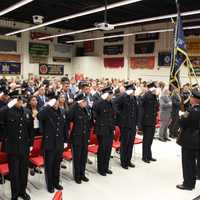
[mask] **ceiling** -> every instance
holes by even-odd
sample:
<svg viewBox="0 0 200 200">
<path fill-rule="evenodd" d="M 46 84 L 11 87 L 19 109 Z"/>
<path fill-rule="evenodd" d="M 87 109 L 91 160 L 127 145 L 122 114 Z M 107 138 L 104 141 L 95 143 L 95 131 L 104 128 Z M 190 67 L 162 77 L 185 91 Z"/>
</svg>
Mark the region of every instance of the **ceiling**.
<svg viewBox="0 0 200 200">
<path fill-rule="evenodd" d="M 0 19 L 7 19 L 16 21 L 21 22 L 32 23 L 32 15 L 41 15 L 45 17 L 44 21 L 48 21 L 73 14 L 92 9 L 100 7 L 104 5 L 104 0 L 35 0 L 35 1 L 7 14 L 0 17 Z M 138 19 L 146 18 L 174 13 L 176 12 L 175 0 L 143 0 L 143 1 L 136 3 L 112 9 L 108 11 L 108 19 L 109 23 L 115 23 L 133 20 Z M 93 14 L 89 15 L 51 25 L 53 27 L 76 30 L 79 29 L 84 29 L 89 27 L 93 27 L 95 22 L 103 22 L 104 18 L 104 12 L 100 12 Z M 200 9 L 200 5 L 199 0 L 179 0 L 181 11 L 182 12 Z M 0 0 L 0 10 L 2 10 L 20 1 L 21 0 Z M 121 0 L 108 0 L 108 4 L 116 2 L 123 1 Z M 193 19 L 196 18 L 200 19 L 200 15 L 196 16 L 189 17 Z M 200 24 L 200 21 L 195 23 Z"/>
</svg>

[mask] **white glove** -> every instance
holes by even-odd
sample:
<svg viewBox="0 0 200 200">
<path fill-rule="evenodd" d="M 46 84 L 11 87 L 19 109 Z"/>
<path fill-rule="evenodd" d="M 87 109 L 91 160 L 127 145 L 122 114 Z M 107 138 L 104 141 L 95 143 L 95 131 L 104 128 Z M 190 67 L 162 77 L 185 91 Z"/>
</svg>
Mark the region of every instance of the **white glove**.
<svg viewBox="0 0 200 200">
<path fill-rule="evenodd" d="M 73 99 L 69 98 L 68 101 L 69 103 L 73 103 Z"/>
<path fill-rule="evenodd" d="M 179 115 L 180 117 L 184 115 L 185 113 L 186 112 L 179 111 Z"/>
<path fill-rule="evenodd" d="M 67 148 L 68 144 L 67 146 L 67 143 L 64 143 L 64 148 Z"/>
<path fill-rule="evenodd" d="M 30 153 L 33 149 L 33 148 L 31 145 L 30 149 Z"/>
<path fill-rule="evenodd" d="M 1 92 L 0 95 L 1 98 L 4 94 L 4 92 Z"/>
<path fill-rule="evenodd" d="M 16 98 L 12 100 L 7 104 L 8 108 L 12 108 L 17 102 L 17 98 Z"/>
<path fill-rule="evenodd" d="M 46 104 L 49 105 L 51 107 L 53 107 L 56 103 L 56 99 L 52 99 Z"/>
</svg>

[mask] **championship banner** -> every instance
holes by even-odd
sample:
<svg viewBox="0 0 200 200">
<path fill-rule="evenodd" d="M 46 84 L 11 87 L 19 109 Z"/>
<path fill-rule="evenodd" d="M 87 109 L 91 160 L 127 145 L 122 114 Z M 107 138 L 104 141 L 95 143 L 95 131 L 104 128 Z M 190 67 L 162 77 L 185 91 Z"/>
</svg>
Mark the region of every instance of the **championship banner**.
<svg viewBox="0 0 200 200">
<path fill-rule="evenodd" d="M 119 42 L 123 42 L 124 38 L 125 37 L 122 37 L 118 36 L 120 37 L 110 38 L 105 38 L 104 41 L 106 43 L 112 43 Z M 107 33 L 104 34 L 104 37 L 116 35 L 123 35 L 124 33 L 122 30 L 121 32 L 117 32 Z"/>
<path fill-rule="evenodd" d="M 169 52 L 159 52 L 158 55 L 158 66 L 170 66 L 171 64 L 171 53 Z"/>
<path fill-rule="evenodd" d="M 148 57 L 134 57 L 130 58 L 130 68 L 135 69 L 139 68 L 142 69 L 153 69 L 155 65 L 155 58 L 154 56 L 150 56 Z"/>
<path fill-rule="evenodd" d="M 0 52 L 17 52 L 17 41 L 13 40 L 8 40 L 0 39 Z"/>
<path fill-rule="evenodd" d="M 193 66 L 195 74 L 197 75 L 195 76 L 200 76 L 200 56 L 192 56 L 191 55 L 190 60 Z M 192 72 L 192 70 L 190 70 L 192 77 L 194 74 Z"/>
<path fill-rule="evenodd" d="M 85 41 L 83 44 L 84 48 L 84 52 L 87 53 L 95 52 L 94 51 L 94 41 Z"/>
<path fill-rule="evenodd" d="M 38 43 L 31 43 L 30 41 L 29 46 L 29 51 L 30 55 L 46 56 L 50 55 L 49 54 L 49 46 L 48 44 Z"/>
<path fill-rule="evenodd" d="M 188 54 L 199 54 L 200 52 L 200 38 L 188 38 L 186 41 L 186 43 Z"/>
<path fill-rule="evenodd" d="M 104 46 L 104 55 L 114 55 L 123 54 L 123 45 L 112 45 L 108 46 Z"/>
<path fill-rule="evenodd" d="M 141 41 L 154 40 L 158 40 L 159 38 L 159 33 L 146 33 L 142 34 L 139 34 L 135 35 L 135 40 L 137 41 Z"/>
<path fill-rule="evenodd" d="M 116 58 L 104 58 L 104 67 L 107 68 L 123 68 L 124 66 L 124 57 L 118 57 Z"/>
<path fill-rule="evenodd" d="M 9 62 L 0 62 L 0 74 L 5 75 L 20 75 L 21 71 L 21 63 Z"/>
<path fill-rule="evenodd" d="M 44 37 L 51 36 L 50 34 L 38 32 L 32 32 L 31 31 L 30 36 L 32 40 Z M 45 39 L 45 41 L 49 41 L 53 42 L 53 38 L 47 38 L 49 39 Z"/>
<path fill-rule="evenodd" d="M 153 42 L 148 42 L 144 43 L 136 43 L 135 46 L 135 54 L 147 54 L 154 53 L 155 43 Z"/>
<path fill-rule="evenodd" d="M 39 74 L 42 75 L 64 75 L 64 65 L 60 65 L 48 64 L 39 64 Z"/>
<path fill-rule="evenodd" d="M 71 58 L 67 57 L 53 57 L 53 62 L 66 63 L 71 63 Z"/>
</svg>

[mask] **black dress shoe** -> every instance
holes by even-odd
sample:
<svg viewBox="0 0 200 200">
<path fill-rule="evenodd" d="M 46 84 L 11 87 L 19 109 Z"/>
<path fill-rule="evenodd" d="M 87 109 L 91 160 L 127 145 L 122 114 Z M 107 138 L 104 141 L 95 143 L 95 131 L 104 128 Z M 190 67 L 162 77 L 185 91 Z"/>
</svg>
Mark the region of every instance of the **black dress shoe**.
<svg viewBox="0 0 200 200">
<path fill-rule="evenodd" d="M 196 180 L 200 180 L 200 176 L 196 176 Z"/>
<path fill-rule="evenodd" d="M 151 158 L 150 161 L 156 162 L 157 160 L 155 158 Z"/>
<path fill-rule="evenodd" d="M 94 163 L 92 161 L 88 159 L 87 162 L 88 164 L 92 165 Z"/>
<path fill-rule="evenodd" d="M 67 169 L 67 166 L 63 164 L 61 166 L 62 169 Z"/>
<path fill-rule="evenodd" d="M 113 172 L 112 171 L 108 169 L 106 172 L 108 174 L 113 174 Z"/>
<path fill-rule="evenodd" d="M 161 138 L 158 138 L 158 140 L 162 142 L 166 142 L 166 140 Z"/>
<path fill-rule="evenodd" d="M 81 179 L 81 180 L 85 182 L 89 182 L 89 180 L 86 176 L 82 176 Z"/>
<path fill-rule="evenodd" d="M 53 189 L 48 189 L 49 194 L 50 193 L 54 193 L 54 189 L 52 188 Z"/>
<path fill-rule="evenodd" d="M 146 159 L 142 159 L 142 161 L 146 163 L 150 163 L 150 161 Z"/>
<path fill-rule="evenodd" d="M 184 186 L 183 184 L 181 185 L 179 185 L 175 186 L 179 189 L 184 190 L 190 190 L 190 191 L 194 189 L 193 187 Z"/>
<path fill-rule="evenodd" d="M 167 138 L 164 139 L 167 141 L 171 141 L 171 139 Z"/>
<path fill-rule="evenodd" d="M 29 194 L 25 193 L 21 195 L 18 196 L 20 197 L 24 200 L 31 200 L 31 198 Z"/>
<path fill-rule="evenodd" d="M 106 176 L 106 173 L 104 172 L 97 172 L 102 176 Z"/>
<path fill-rule="evenodd" d="M 75 182 L 78 184 L 81 184 L 82 183 L 80 178 L 75 178 Z"/>
<path fill-rule="evenodd" d="M 130 162 L 128 166 L 132 168 L 135 168 L 135 165 L 134 164 Z"/>
<path fill-rule="evenodd" d="M 127 170 L 128 168 L 128 166 L 121 165 L 122 167 L 122 168 Z"/>
<path fill-rule="evenodd" d="M 63 190 L 63 186 L 59 185 L 57 185 L 56 184 L 55 189 L 59 190 Z"/>
</svg>

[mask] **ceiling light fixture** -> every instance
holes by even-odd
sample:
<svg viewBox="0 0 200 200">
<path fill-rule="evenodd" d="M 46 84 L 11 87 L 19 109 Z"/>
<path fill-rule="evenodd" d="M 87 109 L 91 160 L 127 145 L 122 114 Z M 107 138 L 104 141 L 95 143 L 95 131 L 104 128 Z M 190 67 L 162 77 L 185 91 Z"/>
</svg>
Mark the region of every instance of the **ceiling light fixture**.
<svg viewBox="0 0 200 200">
<path fill-rule="evenodd" d="M 0 12 L 0 16 L 4 15 L 8 13 L 21 7 L 35 0 L 23 0 L 19 2 L 1 11 Z"/>
<path fill-rule="evenodd" d="M 5 36 L 9 36 L 24 32 L 40 28 L 46 26 L 50 25 L 64 21 L 71 19 L 77 18 L 82 16 L 89 15 L 95 13 L 100 12 L 105 10 L 105 6 L 103 6 L 98 8 L 74 14 L 60 18 L 47 22 L 44 23 L 39 25 L 34 26 L 20 30 L 5 34 L 7 35 Z M 123 6 L 134 3 L 141 1 L 143 0 L 125 0 L 123 1 L 122 1 L 108 5 L 107 8 L 108 10 L 111 9 Z"/>
<path fill-rule="evenodd" d="M 171 15 L 167 15 L 154 17 L 142 19 L 131 21 L 124 22 L 113 24 L 111 24 L 115 26 L 114 27 L 130 25 L 131 24 L 135 24 L 147 22 L 161 20 L 170 18 L 177 17 L 177 14 L 169 14 Z M 46 40 L 46 39 L 58 37 L 68 35 L 72 35 L 80 33 L 88 32 L 92 31 L 99 30 L 99 28 L 90 28 L 86 29 L 70 32 L 59 34 L 54 35 L 45 37 L 39 38 L 39 40 Z M 181 16 L 186 16 L 200 14 L 200 10 L 193 10 L 195 11 L 190 11 L 181 13 Z"/>
<path fill-rule="evenodd" d="M 100 40 L 114 38 L 122 37 L 126 37 L 133 36 L 139 34 L 154 33 L 170 32 L 173 32 L 173 28 L 169 28 L 171 29 L 163 29 L 157 30 L 153 30 L 138 32 L 123 34 L 110 36 L 98 37 L 94 38 L 82 39 L 77 40 L 67 41 L 68 44 L 73 43 L 78 43 L 88 41 Z M 200 29 L 200 26 L 187 26 L 189 27 L 185 27 L 182 29 L 187 30 L 196 29 Z"/>
</svg>

